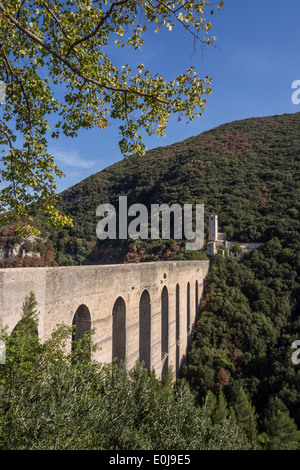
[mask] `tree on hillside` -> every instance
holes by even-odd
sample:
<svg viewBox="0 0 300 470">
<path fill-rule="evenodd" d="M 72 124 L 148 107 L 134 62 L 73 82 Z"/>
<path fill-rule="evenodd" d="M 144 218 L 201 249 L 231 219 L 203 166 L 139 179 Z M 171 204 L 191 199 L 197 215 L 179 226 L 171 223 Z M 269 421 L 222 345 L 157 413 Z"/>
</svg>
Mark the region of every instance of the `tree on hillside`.
<svg viewBox="0 0 300 470">
<path fill-rule="evenodd" d="M 240 387 L 236 395 L 235 402 L 233 407 L 235 414 L 237 423 L 247 436 L 249 441 L 255 448 L 257 440 L 256 417 L 255 409 L 242 387 Z"/>
<path fill-rule="evenodd" d="M 169 116 L 175 113 L 191 122 L 195 116 L 201 115 L 205 107 L 205 96 L 211 92 L 209 77 L 199 78 L 193 66 L 168 83 L 160 74 L 153 75 L 142 63 L 135 69 L 124 63 L 121 67 L 112 62 L 116 48 L 139 50 L 142 46 L 146 29 L 158 31 L 163 27 L 170 31 L 175 27 L 183 27 L 195 40 L 204 44 L 212 44 L 216 38 L 210 35 L 211 23 L 203 17 L 222 7 L 223 1 L 211 4 L 209 0 L 98 0 L 35 0 L 8 0 L 4 3 L 0 2 L 0 80 L 6 87 L 6 104 L 1 118 L 0 143 L 3 147 L 1 174 L 4 187 L 1 191 L 2 206 L 1 211 L 8 210 L 1 220 L 28 218 L 34 209 L 47 214 L 54 225 L 71 223 L 70 219 L 61 215 L 55 205 L 55 177 L 62 175 L 47 148 L 48 135 L 55 139 L 62 133 L 67 136 L 75 137 L 79 129 L 106 128 L 112 119 L 120 121 L 120 149 L 123 155 L 144 154 L 145 150 L 141 137 L 141 130 L 149 134 L 164 135 Z M 54 128 L 50 130 L 48 119 L 50 113 L 58 118 Z M 62 99 L 56 91 L 59 86 L 64 90 Z M 16 139 L 21 136 L 21 145 Z"/>
<path fill-rule="evenodd" d="M 288 411 L 277 410 L 275 415 L 266 420 L 265 425 L 266 432 L 263 433 L 259 436 L 262 447 L 267 450 L 300 450 L 300 432 L 297 428 L 297 426 L 294 421 L 290 416 Z"/>
<path fill-rule="evenodd" d="M 236 255 L 237 255 L 241 254 L 242 250 L 241 245 L 239 243 L 235 243 L 232 249 L 232 252 Z"/>
<path fill-rule="evenodd" d="M 216 423 L 220 423 L 222 422 L 228 417 L 229 413 L 226 400 L 223 392 L 222 388 L 220 388 L 216 407 L 214 417 L 214 422 Z"/>
</svg>

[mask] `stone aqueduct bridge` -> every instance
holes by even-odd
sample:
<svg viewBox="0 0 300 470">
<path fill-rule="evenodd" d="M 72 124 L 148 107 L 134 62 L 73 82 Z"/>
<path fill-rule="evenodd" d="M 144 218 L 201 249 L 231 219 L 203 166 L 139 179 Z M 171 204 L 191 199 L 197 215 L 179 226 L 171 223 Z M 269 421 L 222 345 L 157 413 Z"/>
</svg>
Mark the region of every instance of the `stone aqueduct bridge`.
<svg viewBox="0 0 300 470">
<path fill-rule="evenodd" d="M 34 292 L 38 303 L 39 319 L 39 337 L 43 341 L 50 337 L 51 333 L 58 323 L 76 324 L 76 336 L 81 337 L 85 331 L 92 328 L 96 331 L 92 339 L 99 347 L 92 358 L 104 363 L 111 362 L 113 358 L 126 359 L 127 367 L 132 368 L 138 359 L 143 361 L 148 369 L 154 369 L 159 377 L 169 365 L 177 375 L 186 354 L 192 329 L 198 314 L 204 286 L 204 281 L 209 269 L 209 261 L 170 261 L 133 264 L 70 267 L 10 268 L 0 270 L 0 329 L 7 326 L 9 334 L 21 319 L 22 306 L 30 291 Z"/>
</svg>

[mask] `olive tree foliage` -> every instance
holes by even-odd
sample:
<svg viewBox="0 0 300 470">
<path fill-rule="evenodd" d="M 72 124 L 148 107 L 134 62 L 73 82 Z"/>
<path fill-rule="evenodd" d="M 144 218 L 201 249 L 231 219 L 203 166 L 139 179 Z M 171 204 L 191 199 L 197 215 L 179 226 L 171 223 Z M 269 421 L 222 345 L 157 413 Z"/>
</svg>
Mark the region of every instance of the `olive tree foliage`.
<svg viewBox="0 0 300 470">
<path fill-rule="evenodd" d="M 205 18 L 222 7 L 223 1 L 212 3 L 207 0 L 103 0 L 99 1 L 85 0 L 7 0 L 0 3 L 0 80 L 6 85 L 6 104 L 1 109 L 0 142 L 2 146 L 1 169 L 1 212 L 6 211 L 1 220 L 27 218 L 36 210 L 46 213 L 54 226 L 61 224 L 71 224 L 71 220 L 59 213 L 56 207 L 56 178 L 62 175 L 47 147 L 48 137 L 58 138 L 61 133 L 75 138 L 79 129 L 106 128 L 113 119 L 119 121 L 120 139 L 120 150 L 125 157 L 134 154 L 143 155 L 146 151 L 140 134 L 163 136 L 171 114 L 177 114 L 179 119 L 186 119 L 189 123 L 195 116 L 200 116 L 205 108 L 205 96 L 211 92 L 211 77 L 199 78 L 193 67 L 168 82 L 159 74 L 153 75 L 143 63 L 134 69 L 125 63 L 121 66 L 114 64 L 110 57 L 115 57 L 114 48 L 141 50 L 146 30 L 156 32 L 163 28 L 170 30 L 181 27 L 203 44 L 212 44 L 217 39 L 210 35 L 211 23 Z M 49 128 L 49 115 L 57 117 L 54 129 Z M 64 92 L 64 96 L 57 92 L 59 86 Z"/>
</svg>

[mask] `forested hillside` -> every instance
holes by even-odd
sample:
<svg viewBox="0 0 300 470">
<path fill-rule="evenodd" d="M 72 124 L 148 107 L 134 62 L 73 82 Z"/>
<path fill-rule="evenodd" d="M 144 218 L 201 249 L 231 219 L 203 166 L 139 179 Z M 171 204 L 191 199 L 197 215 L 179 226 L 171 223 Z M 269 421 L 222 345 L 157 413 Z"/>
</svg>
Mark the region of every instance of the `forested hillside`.
<svg viewBox="0 0 300 470">
<path fill-rule="evenodd" d="M 235 255 L 220 251 L 211 261 L 211 270 L 206 283 L 206 291 L 188 360 L 183 369 L 183 377 L 188 383 L 193 396 L 200 407 L 209 406 L 211 419 L 216 424 L 228 419 L 237 423 L 252 447 L 267 449 L 300 449 L 300 366 L 292 362 L 292 342 L 300 339 L 300 183 L 300 113 L 287 115 L 248 119 L 227 124 L 176 144 L 151 150 L 143 157 L 131 157 L 93 175 L 62 193 L 59 202 L 63 211 L 74 218 L 74 227 L 47 232 L 42 219 L 35 220 L 42 230 L 42 238 L 25 242 L 26 251 L 39 254 L 31 257 L 18 256 L 8 259 L 0 259 L 1 267 L 149 261 L 206 257 L 204 248 L 201 252 L 185 251 L 183 242 L 176 240 L 114 240 L 96 240 L 96 207 L 107 202 L 118 206 L 118 197 L 124 195 L 128 196 L 128 204 L 141 203 L 149 207 L 153 203 L 205 203 L 206 229 L 208 214 L 219 214 L 220 232 L 226 232 L 228 239 L 240 241 L 259 241 L 265 243 L 262 247 L 247 253 Z M 0 246 L 9 247 L 18 241 L 12 227 L 1 227 Z"/>
<path fill-rule="evenodd" d="M 222 414 L 227 417 L 233 404 L 243 389 L 254 408 L 247 411 L 244 430 L 268 449 L 300 448 L 299 439 L 295 434 L 294 421 L 300 430 L 300 365 L 292 363 L 292 343 L 300 338 L 300 285 L 299 281 L 300 263 L 300 237 L 295 237 L 294 243 L 285 245 L 275 238 L 265 244 L 263 248 L 244 254 L 240 259 L 232 256 L 223 258 L 220 253 L 214 257 L 207 281 L 206 295 L 202 307 L 188 361 L 184 366 L 183 375 L 189 383 L 199 403 L 203 403 L 205 397 L 208 392 L 213 392 L 216 398 L 222 393 L 223 405 Z"/>
<path fill-rule="evenodd" d="M 74 254 L 74 247 L 70 243 L 69 236 L 95 242 L 96 208 L 100 203 L 109 202 L 117 207 L 119 195 L 127 195 L 129 205 L 137 201 L 149 207 L 151 203 L 204 203 L 206 214 L 213 213 L 218 214 L 222 231 L 226 231 L 229 239 L 244 241 L 266 241 L 274 236 L 285 237 L 299 230 L 300 189 L 299 184 L 300 148 L 300 113 L 296 114 L 245 120 L 224 125 L 174 145 L 149 151 L 145 158 L 137 157 L 124 160 L 90 177 L 61 194 L 61 203 L 66 213 L 74 218 L 75 224 L 74 229 L 65 234 L 66 242 L 64 253 Z M 183 257 L 189 254 L 179 247 L 177 242 L 141 243 L 141 242 L 121 243 L 98 242 L 94 248 L 91 259 L 106 262 L 111 260 L 125 261 Z M 57 252 L 61 252 L 61 241 L 55 240 Z"/>
<path fill-rule="evenodd" d="M 228 238 L 243 241 L 267 241 L 276 236 L 290 242 L 299 231 L 299 198 L 300 113 L 242 120 L 223 125 L 182 142 L 148 151 L 145 157 L 129 157 L 91 176 L 60 194 L 60 206 L 65 213 L 73 217 L 74 228 L 56 230 L 27 248 L 40 253 L 40 257 L 16 260 L 2 260 L 1 266 L 32 265 L 66 265 L 88 263 L 132 262 L 165 259 L 182 259 L 200 254 L 184 251 L 184 245 L 177 240 L 137 241 L 128 240 L 98 241 L 96 235 L 96 209 L 100 204 L 108 202 L 118 207 L 118 197 L 125 194 L 128 198 L 128 205 L 137 202 L 149 207 L 151 203 L 204 203 L 206 216 L 211 213 L 219 214 L 220 230 L 227 232 Z M 1 246 L 14 242 L 13 232 L 6 227 L 1 232 L 0 242 Z"/>
</svg>

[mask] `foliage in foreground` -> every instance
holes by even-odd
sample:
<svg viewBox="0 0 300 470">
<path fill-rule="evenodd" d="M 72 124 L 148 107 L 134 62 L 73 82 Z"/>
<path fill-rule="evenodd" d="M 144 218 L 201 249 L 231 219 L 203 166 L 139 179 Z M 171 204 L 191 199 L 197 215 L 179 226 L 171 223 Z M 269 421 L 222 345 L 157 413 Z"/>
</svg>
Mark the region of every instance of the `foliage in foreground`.
<svg viewBox="0 0 300 470">
<path fill-rule="evenodd" d="M 87 355 L 83 354 L 84 347 L 88 347 L 89 341 L 85 342 L 67 354 L 66 347 L 70 340 L 70 329 L 62 325 L 57 327 L 49 340 L 41 344 L 36 333 L 36 303 L 32 295 L 24 305 L 24 316 L 17 328 L 10 336 L 3 332 L 2 337 L 6 342 L 7 362 L 0 365 L 0 449 L 52 450 L 57 449 L 154 449 L 158 450 L 179 449 L 187 450 L 198 449 L 246 449 L 251 446 L 244 434 L 228 415 L 215 419 L 209 395 L 204 406 L 198 408 L 186 383 L 175 385 L 168 374 L 161 383 L 153 373 L 149 374 L 139 363 L 133 370 L 127 371 L 121 364 L 102 365 L 87 359 Z"/>
<path fill-rule="evenodd" d="M 59 212 L 56 206 L 56 177 L 63 176 L 48 149 L 49 138 L 58 138 L 60 134 L 73 138 L 83 129 L 106 129 L 114 119 L 119 123 L 120 139 L 119 144 L 122 155 L 144 154 L 145 146 L 142 142 L 142 134 L 163 136 L 171 114 L 176 114 L 189 122 L 201 114 L 205 108 L 206 98 L 211 92 L 211 77 L 200 78 L 192 66 L 169 81 L 147 68 L 147 64 L 136 63 L 138 52 L 142 47 L 146 30 L 157 32 L 161 29 L 172 30 L 175 25 L 182 28 L 191 35 L 191 39 L 206 44 L 214 43 L 217 38 L 210 36 L 211 22 L 204 18 L 222 7 L 223 1 L 212 4 L 206 0 L 145 1 L 125 0 L 120 1 L 106 0 L 54 0 L 47 2 L 41 0 L 29 1 L 7 0 L 0 4 L 0 34 L 5 40 L 0 51 L 0 81 L 6 85 L 6 106 L 0 122 L 0 143 L 4 148 L 5 153 L 0 160 L 0 174 L 5 183 L 4 189 L 0 189 L 2 220 L 32 219 L 32 212 L 40 211 L 46 214 L 54 226 L 71 224 L 71 220 Z M 131 64 L 126 63 L 118 48 L 131 49 L 132 57 Z M 34 228 L 30 224 L 21 227 L 23 232 L 34 233 Z M 54 118 L 53 128 L 49 124 L 49 114 Z M 63 94 L 56 92 L 60 86 L 65 90 Z"/>
</svg>

